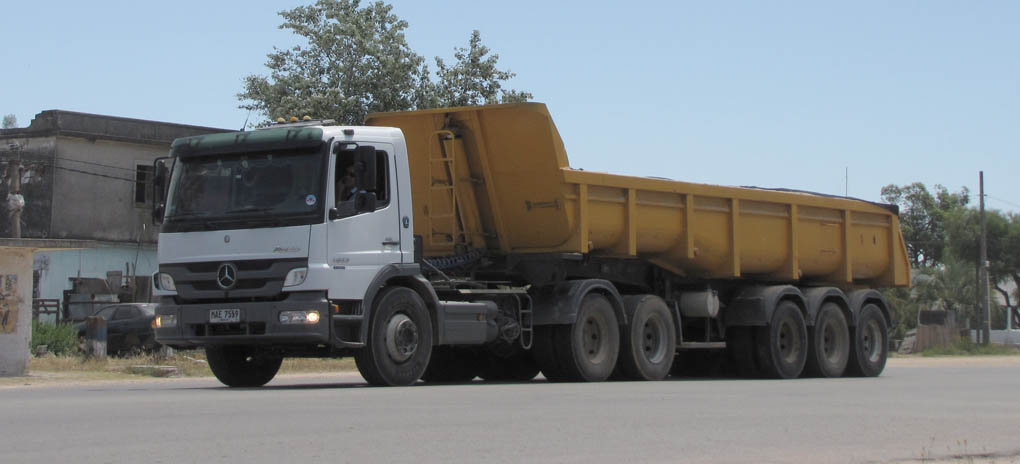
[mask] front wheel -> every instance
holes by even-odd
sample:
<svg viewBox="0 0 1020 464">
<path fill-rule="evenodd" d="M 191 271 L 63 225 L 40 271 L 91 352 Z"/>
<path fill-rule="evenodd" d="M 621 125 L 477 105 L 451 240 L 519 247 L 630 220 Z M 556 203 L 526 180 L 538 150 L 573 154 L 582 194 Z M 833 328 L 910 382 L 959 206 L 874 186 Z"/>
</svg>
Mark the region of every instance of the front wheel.
<svg viewBox="0 0 1020 464">
<path fill-rule="evenodd" d="M 277 373 L 282 363 L 282 356 L 257 350 L 253 347 L 228 345 L 229 346 L 210 346 L 205 349 L 208 363 L 211 370 L 218 380 L 230 387 L 259 387 L 269 382 Z"/>
<path fill-rule="evenodd" d="M 361 374 L 369 384 L 380 386 L 410 385 L 421 378 L 429 364 L 432 350 L 432 325 L 430 316 L 422 298 L 414 291 L 405 287 L 388 287 L 379 294 L 370 317 L 369 331 L 365 346 L 355 356 L 356 364 Z"/>
</svg>

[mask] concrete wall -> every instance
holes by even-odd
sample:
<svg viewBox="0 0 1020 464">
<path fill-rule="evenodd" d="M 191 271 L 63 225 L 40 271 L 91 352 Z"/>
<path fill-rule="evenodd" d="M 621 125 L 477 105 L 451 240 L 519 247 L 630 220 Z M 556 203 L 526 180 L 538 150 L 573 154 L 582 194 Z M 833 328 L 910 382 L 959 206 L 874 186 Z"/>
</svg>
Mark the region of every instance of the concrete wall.
<svg viewBox="0 0 1020 464">
<path fill-rule="evenodd" d="M 155 243 L 158 234 L 151 222 L 151 209 L 148 204 L 135 203 L 135 172 L 137 164 L 151 165 L 155 158 L 166 155 L 169 148 L 165 146 L 59 136 L 56 145 L 57 165 L 66 169 L 57 169 L 54 174 L 50 238 L 101 240 L 106 241 Z M 123 268 L 122 264 L 112 269 Z M 86 171 L 90 174 L 75 171 Z"/>
<path fill-rule="evenodd" d="M 32 249 L 0 247 L 0 376 L 20 376 L 25 374 L 31 337 L 32 291 Z"/>
</svg>

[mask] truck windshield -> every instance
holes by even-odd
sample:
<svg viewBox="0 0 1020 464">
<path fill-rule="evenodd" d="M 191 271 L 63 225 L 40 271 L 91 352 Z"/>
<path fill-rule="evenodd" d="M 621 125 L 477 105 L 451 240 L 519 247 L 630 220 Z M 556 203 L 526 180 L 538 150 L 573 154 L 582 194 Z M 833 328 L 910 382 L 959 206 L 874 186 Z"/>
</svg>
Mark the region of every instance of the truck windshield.
<svg viewBox="0 0 1020 464">
<path fill-rule="evenodd" d="M 165 221 L 168 225 L 188 223 L 204 225 L 208 228 L 219 228 L 220 223 L 246 221 L 251 226 L 258 226 L 259 219 L 270 221 L 265 226 L 307 224 L 300 218 L 322 216 L 323 198 L 323 154 L 318 148 L 310 149 L 185 157 L 178 158 L 174 164 L 166 207 Z"/>
</svg>

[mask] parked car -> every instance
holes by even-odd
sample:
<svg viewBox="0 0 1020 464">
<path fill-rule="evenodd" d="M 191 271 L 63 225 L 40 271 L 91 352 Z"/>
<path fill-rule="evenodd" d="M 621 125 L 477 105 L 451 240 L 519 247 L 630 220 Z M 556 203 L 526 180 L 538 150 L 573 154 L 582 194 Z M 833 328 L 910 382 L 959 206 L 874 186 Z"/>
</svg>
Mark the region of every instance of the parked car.
<svg viewBox="0 0 1020 464">
<path fill-rule="evenodd" d="M 160 346 L 154 339 L 153 321 L 155 316 L 154 311 L 156 304 L 152 303 L 121 303 L 102 307 L 92 315 L 102 317 L 107 322 L 107 352 L 111 354 L 126 353 L 134 351 L 152 351 Z M 80 337 L 86 336 L 87 327 L 85 321 L 74 325 Z"/>
</svg>

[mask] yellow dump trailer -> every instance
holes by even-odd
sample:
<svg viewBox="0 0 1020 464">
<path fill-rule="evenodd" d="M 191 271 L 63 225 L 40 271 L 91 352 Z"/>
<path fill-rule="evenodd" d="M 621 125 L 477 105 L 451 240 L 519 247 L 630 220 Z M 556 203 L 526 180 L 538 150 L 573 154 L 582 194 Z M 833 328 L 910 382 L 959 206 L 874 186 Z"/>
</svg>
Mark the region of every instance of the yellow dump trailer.
<svg viewBox="0 0 1020 464">
<path fill-rule="evenodd" d="M 836 286 L 842 288 L 907 286 L 910 268 L 895 208 L 863 201 L 800 192 L 718 186 L 577 170 L 571 168 L 560 136 L 544 103 L 524 103 L 369 115 L 367 124 L 401 128 L 407 145 L 412 189 L 415 234 L 423 236 L 425 256 L 457 255 L 477 248 L 504 255 L 563 253 L 579 253 L 588 256 L 644 260 L 686 279 L 740 279 L 753 282 Z"/>
</svg>

